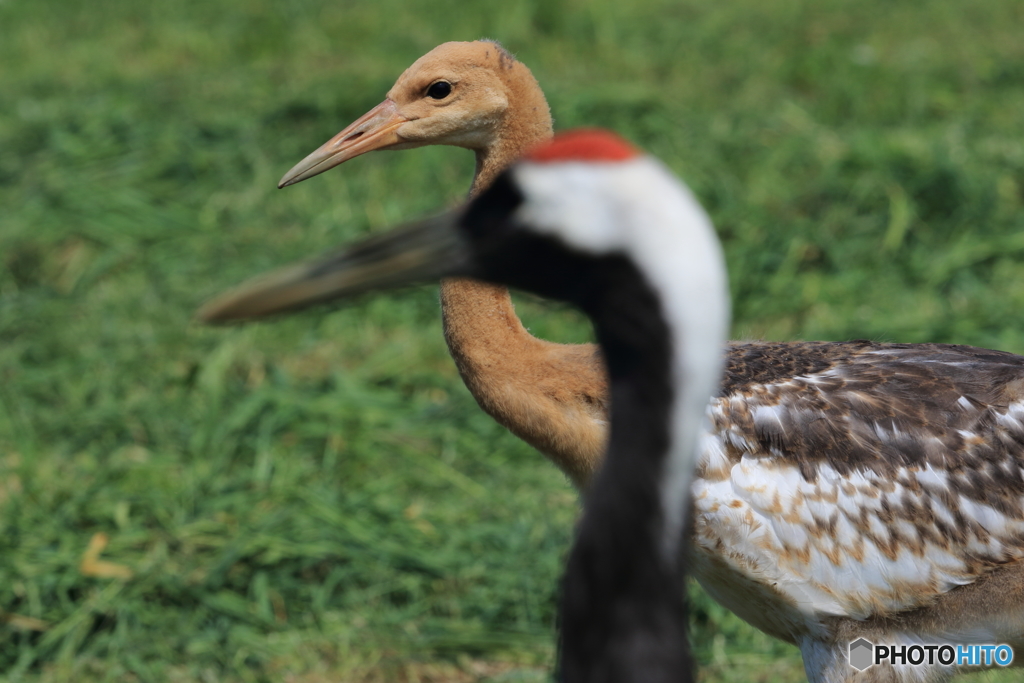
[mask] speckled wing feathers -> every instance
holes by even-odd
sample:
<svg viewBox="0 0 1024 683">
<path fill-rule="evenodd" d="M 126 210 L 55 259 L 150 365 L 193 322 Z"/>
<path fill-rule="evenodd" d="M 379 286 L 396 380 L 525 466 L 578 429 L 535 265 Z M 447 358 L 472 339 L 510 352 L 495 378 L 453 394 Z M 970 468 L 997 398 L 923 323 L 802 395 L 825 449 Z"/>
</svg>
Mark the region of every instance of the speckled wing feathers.
<svg viewBox="0 0 1024 683">
<path fill-rule="evenodd" d="M 805 624 L 756 626 L 791 641 L 825 615 L 864 618 L 926 605 L 940 595 L 1024 555 L 1024 357 L 963 346 L 854 343 L 738 344 L 731 347 L 722 395 L 709 406 L 711 428 L 705 439 L 695 493 L 697 546 L 733 571 L 756 579 L 765 587 L 764 604 L 779 603 Z M 714 594 L 731 608 L 729 595 Z"/>
</svg>

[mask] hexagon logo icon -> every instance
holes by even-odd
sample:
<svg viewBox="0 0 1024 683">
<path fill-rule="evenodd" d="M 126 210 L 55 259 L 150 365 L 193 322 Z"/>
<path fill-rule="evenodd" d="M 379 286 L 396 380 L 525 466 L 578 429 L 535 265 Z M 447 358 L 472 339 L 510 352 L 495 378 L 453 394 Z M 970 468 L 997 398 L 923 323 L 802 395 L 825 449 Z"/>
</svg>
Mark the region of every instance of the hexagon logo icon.
<svg viewBox="0 0 1024 683">
<path fill-rule="evenodd" d="M 854 641 L 849 644 L 849 661 L 851 665 L 859 671 L 863 671 L 873 665 L 873 659 L 874 645 L 862 637 Z"/>
</svg>

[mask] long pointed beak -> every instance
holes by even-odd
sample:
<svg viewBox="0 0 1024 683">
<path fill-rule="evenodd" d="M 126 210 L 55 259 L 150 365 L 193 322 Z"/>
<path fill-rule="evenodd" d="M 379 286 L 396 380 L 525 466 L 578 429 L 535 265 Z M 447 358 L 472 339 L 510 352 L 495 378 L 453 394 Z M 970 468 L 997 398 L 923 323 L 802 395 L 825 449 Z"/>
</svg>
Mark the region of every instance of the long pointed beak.
<svg viewBox="0 0 1024 683">
<path fill-rule="evenodd" d="M 342 163 L 347 160 L 371 151 L 384 149 L 402 142 L 397 133 L 397 129 L 409 120 L 398 113 L 397 107 L 393 101 L 386 99 L 340 132 L 297 164 L 283 176 L 277 187 L 283 188 L 314 176 Z"/>
<path fill-rule="evenodd" d="M 470 253 L 457 227 L 462 211 L 452 211 L 429 219 L 405 225 L 387 233 L 371 237 L 315 260 L 292 265 L 250 280 L 210 301 L 197 312 L 197 319 L 207 323 L 219 323 L 264 317 L 366 292 L 437 280 L 445 276 L 472 275 Z"/>
</svg>

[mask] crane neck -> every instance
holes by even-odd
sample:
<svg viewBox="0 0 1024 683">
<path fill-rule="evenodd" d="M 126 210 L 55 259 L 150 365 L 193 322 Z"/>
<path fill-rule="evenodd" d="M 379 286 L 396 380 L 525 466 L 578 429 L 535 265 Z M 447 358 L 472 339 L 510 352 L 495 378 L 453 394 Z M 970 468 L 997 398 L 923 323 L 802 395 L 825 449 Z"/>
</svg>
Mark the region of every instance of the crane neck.
<svg viewBox="0 0 1024 683">
<path fill-rule="evenodd" d="M 548 456 L 580 486 L 584 473 L 593 470 L 583 448 L 562 449 L 554 447 L 552 434 L 557 431 L 551 420 L 550 408 L 541 407 L 535 399 L 537 388 L 522 371 L 541 354 L 551 352 L 551 345 L 531 335 L 519 320 L 507 288 L 467 278 L 448 278 L 441 281 L 440 295 L 445 339 L 462 378 L 479 405 L 501 424 Z M 522 65 L 518 64 L 506 81 L 510 107 L 489 145 L 475 150 L 476 170 L 469 196 L 474 197 L 486 188 L 527 150 L 550 139 L 553 134 L 549 108 L 541 90 L 529 72 L 515 75 Z"/>
<path fill-rule="evenodd" d="M 506 366 L 512 372 L 519 356 L 531 349 L 539 341 L 526 330 L 517 315 L 507 288 L 467 278 L 447 278 L 441 282 L 441 301 L 445 338 L 461 374 L 475 397 L 488 412 L 479 394 L 487 390 L 486 383 L 478 380 L 487 375 L 487 369 Z M 490 146 L 476 150 L 476 173 L 468 196 L 474 197 L 489 186 L 497 176 L 515 161 L 521 152 L 551 137 L 550 123 L 545 127 L 505 126 Z"/>
<path fill-rule="evenodd" d="M 605 462 L 586 494 L 584 517 L 579 526 L 562 585 L 561 607 L 560 680 L 566 683 L 584 683 L 603 678 L 598 672 L 608 672 L 606 680 L 675 682 L 690 680 L 692 666 L 686 644 L 687 615 L 679 587 L 682 573 L 676 559 L 665 557 L 663 540 L 667 528 L 661 488 L 669 455 L 681 446 L 692 449 L 696 443 L 674 444 L 673 420 L 678 396 L 674 385 L 677 339 L 664 317 L 664 305 L 639 271 L 625 257 L 609 257 L 600 269 L 609 276 L 587 286 L 589 301 L 578 302 L 591 319 L 608 366 L 612 402 L 611 435 Z"/>
</svg>

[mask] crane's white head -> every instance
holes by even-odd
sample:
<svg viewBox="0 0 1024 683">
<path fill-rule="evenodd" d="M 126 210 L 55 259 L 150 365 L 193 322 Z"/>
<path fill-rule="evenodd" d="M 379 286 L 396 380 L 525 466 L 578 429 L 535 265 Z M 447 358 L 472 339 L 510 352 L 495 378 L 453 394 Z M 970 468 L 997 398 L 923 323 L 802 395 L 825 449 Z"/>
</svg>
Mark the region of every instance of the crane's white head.
<svg viewBox="0 0 1024 683">
<path fill-rule="evenodd" d="M 531 151 L 465 207 L 373 237 L 312 262 L 292 266 L 246 284 L 208 304 L 199 316 L 209 322 L 256 318 L 372 290 L 462 274 L 498 282 L 579 303 L 601 270 L 588 269 L 573 282 L 567 274 L 576 264 L 612 256 L 628 258 L 661 294 L 694 301 L 695 314 L 709 320 L 713 306 L 721 309 L 720 318 L 727 316 L 724 271 L 720 249 L 708 218 L 687 188 L 657 160 L 641 153 L 613 133 L 593 128 L 566 132 Z M 706 303 L 707 315 L 698 310 Z"/>
<path fill-rule="evenodd" d="M 501 176 L 483 193 L 464 207 L 364 241 L 320 259 L 281 270 L 248 283 L 204 307 L 200 317 L 211 322 L 260 317 L 362 292 L 454 275 L 467 275 L 533 290 L 580 304 L 597 273 L 591 270 L 572 283 L 566 274 L 572 263 L 614 256 L 627 257 L 661 295 L 692 302 L 686 314 L 707 322 L 687 327 L 719 329 L 722 325 L 710 321 L 728 314 L 724 269 L 720 248 L 707 216 L 687 188 L 658 160 L 642 154 L 615 134 L 594 128 L 565 132 L 533 150 Z"/>
</svg>

